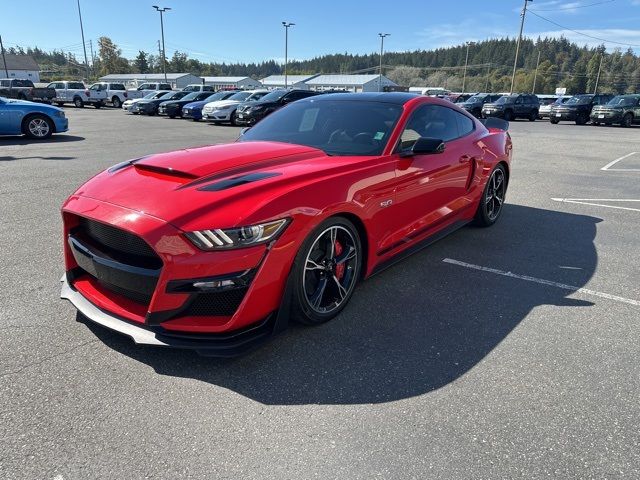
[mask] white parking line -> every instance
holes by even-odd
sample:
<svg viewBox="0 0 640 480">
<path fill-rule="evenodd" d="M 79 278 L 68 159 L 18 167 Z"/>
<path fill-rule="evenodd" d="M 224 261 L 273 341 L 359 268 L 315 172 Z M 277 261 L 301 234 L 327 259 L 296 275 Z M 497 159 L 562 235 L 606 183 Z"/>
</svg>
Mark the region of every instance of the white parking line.
<svg viewBox="0 0 640 480">
<path fill-rule="evenodd" d="M 638 153 L 639 152 L 632 152 L 619 158 L 613 161 L 601 168 L 602 171 L 640 171 L 640 169 L 633 169 L 635 168 L 629 169 L 620 168 L 612 169 L 611 167 L 621 161 L 634 155 Z"/>
<path fill-rule="evenodd" d="M 636 306 L 640 306 L 640 301 L 622 297 L 588 289 L 547 280 L 529 276 L 517 274 L 497 269 L 472 264 L 448 258 L 444 258 L 442 262 L 467 268 L 517 279 L 540 284 L 554 287 L 570 291 L 607 299 Z"/>
<path fill-rule="evenodd" d="M 640 200 L 636 199 L 597 199 L 563 198 L 551 198 L 551 200 L 564 203 L 569 203 L 603 207 L 608 208 L 624 210 L 631 211 L 636 211 L 640 212 L 639 208 L 624 207 L 615 205 L 608 205 L 597 202 L 640 202 Z"/>
</svg>

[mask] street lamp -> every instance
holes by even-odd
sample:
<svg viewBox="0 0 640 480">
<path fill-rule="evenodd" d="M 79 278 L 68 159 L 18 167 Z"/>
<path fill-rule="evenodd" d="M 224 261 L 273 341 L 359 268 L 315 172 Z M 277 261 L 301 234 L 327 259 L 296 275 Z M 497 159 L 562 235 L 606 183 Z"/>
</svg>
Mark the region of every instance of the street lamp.
<svg viewBox="0 0 640 480">
<path fill-rule="evenodd" d="M 284 67 L 285 79 L 284 85 L 285 83 L 285 90 L 288 86 L 287 66 L 288 62 L 288 29 L 296 24 L 294 23 L 283 21 L 282 24 L 284 26 L 285 30 L 285 63 Z"/>
<path fill-rule="evenodd" d="M 154 4 L 153 8 L 160 13 L 161 26 L 162 48 L 162 64 L 165 82 L 167 84 L 166 63 L 165 43 L 164 38 L 163 17 L 163 13 L 172 9 L 169 7 L 159 7 Z"/>
<path fill-rule="evenodd" d="M 378 34 L 381 39 L 380 56 L 379 78 L 379 92 L 382 91 L 382 71 L 383 51 L 384 39 L 385 37 L 391 35 L 388 33 L 380 33 Z"/>
<path fill-rule="evenodd" d="M 465 90 L 466 78 L 467 67 L 468 63 L 469 51 L 470 46 L 475 45 L 475 42 L 470 41 L 466 41 L 466 53 L 464 71 L 463 76 L 462 93 L 464 94 Z"/>
</svg>

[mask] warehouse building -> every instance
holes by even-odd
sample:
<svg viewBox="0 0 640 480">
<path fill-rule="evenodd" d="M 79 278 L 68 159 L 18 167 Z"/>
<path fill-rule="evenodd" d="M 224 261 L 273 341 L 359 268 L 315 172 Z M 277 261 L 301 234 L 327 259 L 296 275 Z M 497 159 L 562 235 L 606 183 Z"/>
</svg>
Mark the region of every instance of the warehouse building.
<svg viewBox="0 0 640 480">
<path fill-rule="evenodd" d="M 203 77 L 205 85 L 214 86 L 214 90 L 227 89 L 241 89 L 246 90 L 260 88 L 263 86 L 260 82 L 249 77 L 237 76 L 214 76 L 210 77 Z"/>
<path fill-rule="evenodd" d="M 313 75 L 287 75 L 287 88 L 292 88 L 308 90 L 309 86 L 305 82 L 318 76 L 318 74 Z M 272 75 L 265 78 L 260 81 L 264 88 L 270 89 L 283 88 L 285 87 L 285 75 Z"/>
<path fill-rule="evenodd" d="M 381 91 L 386 87 L 393 87 L 398 85 L 386 77 L 375 74 L 367 75 L 319 75 L 310 79 L 305 82 L 309 89 L 319 91 L 334 90 L 345 90 L 353 92 L 374 92 Z M 380 77 L 382 80 L 380 87 Z"/>
<path fill-rule="evenodd" d="M 152 82 L 165 82 L 165 75 L 161 73 L 157 74 L 110 74 L 99 78 L 99 80 L 103 82 L 112 82 L 123 83 L 129 88 L 135 88 L 143 83 Z M 167 82 L 175 89 L 181 89 L 191 84 L 202 84 L 202 78 L 188 73 L 167 73 L 166 76 Z"/>
<path fill-rule="evenodd" d="M 36 61 L 30 55 L 22 55 L 4 54 L 4 61 L 1 55 L 0 58 L 0 78 L 6 78 L 8 70 L 8 78 L 27 79 L 35 83 L 40 82 L 40 69 Z"/>
</svg>

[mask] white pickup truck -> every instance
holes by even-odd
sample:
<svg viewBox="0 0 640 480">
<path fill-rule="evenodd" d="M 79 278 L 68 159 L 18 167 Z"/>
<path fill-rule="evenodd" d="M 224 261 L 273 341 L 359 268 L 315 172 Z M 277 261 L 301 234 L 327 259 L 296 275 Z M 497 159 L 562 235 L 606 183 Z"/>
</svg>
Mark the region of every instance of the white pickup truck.
<svg viewBox="0 0 640 480">
<path fill-rule="evenodd" d="M 83 108 L 85 104 L 91 104 L 96 108 L 100 108 L 102 105 L 101 99 L 97 96 L 91 94 L 93 93 L 81 82 L 67 81 L 57 81 L 49 84 L 46 88 L 52 88 L 56 91 L 56 95 L 53 100 L 59 107 L 67 103 L 72 103 L 78 108 Z"/>
<path fill-rule="evenodd" d="M 136 88 L 127 90 L 128 98 L 131 99 L 136 99 L 141 98 L 152 92 L 159 91 L 168 91 L 172 90 L 171 85 L 167 83 L 159 83 L 152 82 L 148 83 L 144 83 L 140 85 Z"/>
<path fill-rule="evenodd" d="M 107 103 L 111 103 L 116 108 L 120 108 L 122 104 L 128 97 L 128 93 L 124 84 L 111 82 L 98 82 L 89 87 L 91 98 L 99 102 L 101 106 Z"/>
<path fill-rule="evenodd" d="M 210 92 L 214 93 L 215 91 L 214 87 L 210 85 L 196 84 L 190 84 L 183 88 L 182 91 L 193 92 Z"/>
</svg>

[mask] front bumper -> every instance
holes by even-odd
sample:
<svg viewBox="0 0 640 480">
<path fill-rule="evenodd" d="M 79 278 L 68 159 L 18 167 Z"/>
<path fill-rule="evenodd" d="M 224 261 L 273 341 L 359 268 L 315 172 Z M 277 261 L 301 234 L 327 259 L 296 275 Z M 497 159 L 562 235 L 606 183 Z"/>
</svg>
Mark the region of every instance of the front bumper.
<svg viewBox="0 0 640 480">
<path fill-rule="evenodd" d="M 619 123 L 622 121 L 623 116 L 622 112 L 601 112 L 595 111 L 591 113 L 590 117 L 593 122 L 604 123 L 606 124 Z"/>
<path fill-rule="evenodd" d="M 183 109 L 182 114 L 183 118 L 189 118 L 199 120 L 203 118 L 201 109 L 194 109 L 190 108 L 188 109 Z"/>
<path fill-rule="evenodd" d="M 203 334 L 178 334 L 158 328 L 135 324 L 98 308 L 88 300 L 72 286 L 65 275 L 61 278 L 61 298 L 70 301 L 82 316 L 92 322 L 127 336 L 131 338 L 136 344 L 194 350 L 202 356 L 233 357 L 246 353 L 260 345 L 276 334 L 286 329 L 288 322 L 288 316 L 284 313 L 270 315 L 264 320 L 247 328 L 227 333 L 202 335 Z"/>
<path fill-rule="evenodd" d="M 68 131 L 68 127 L 69 123 L 67 117 L 63 118 L 57 117 L 54 120 L 56 133 L 60 133 Z"/>
<path fill-rule="evenodd" d="M 574 111 L 551 111 L 549 118 L 554 120 L 563 121 L 563 120 L 570 121 L 575 121 L 578 115 L 578 111 L 572 110 Z"/>
<path fill-rule="evenodd" d="M 482 115 L 486 117 L 496 117 L 500 118 L 504 117 L 505 110 L 487 109 L 483 108 L 482 111 Z"/>
<path fill-rule="evenodd" d="M 226 122 L 230 121 L 233 110 L 229 109 L 223 110 L 215 110 L 208 112 L 203 118 L 206 120 L 213 121 Z"/>
</svg>

